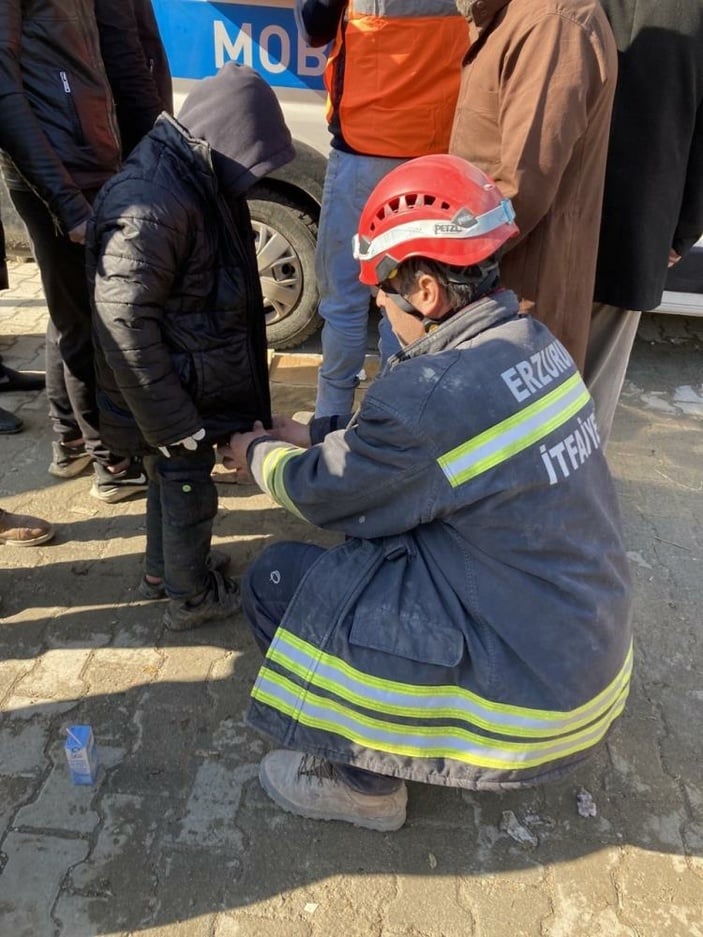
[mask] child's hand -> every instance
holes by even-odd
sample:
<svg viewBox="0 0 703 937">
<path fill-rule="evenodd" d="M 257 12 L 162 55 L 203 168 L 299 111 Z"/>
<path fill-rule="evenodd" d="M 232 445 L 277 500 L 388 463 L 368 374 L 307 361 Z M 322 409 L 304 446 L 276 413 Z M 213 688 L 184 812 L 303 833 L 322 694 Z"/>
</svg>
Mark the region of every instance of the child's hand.
<svg viewBox="0 0 703 937">
<path fill-rule="evenodd" d="M 193 434 L 177 441 L 170 443 L 166 446 L 158 446 L 159 450 L 165 457 L 169 458 L 171 454 L 169 450 L 172 446 L 182 446 L 187 450 L 194 451 L 198 448 L 198 443 L 205 438 L 206 432 L 204 428 L 201 428 Z"/>
</svg>

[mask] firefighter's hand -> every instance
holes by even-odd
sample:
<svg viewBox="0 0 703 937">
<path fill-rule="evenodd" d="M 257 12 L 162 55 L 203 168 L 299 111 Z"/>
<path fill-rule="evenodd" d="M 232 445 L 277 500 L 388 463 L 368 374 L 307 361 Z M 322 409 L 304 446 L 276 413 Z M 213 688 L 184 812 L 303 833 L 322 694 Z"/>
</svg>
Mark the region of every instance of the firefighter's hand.
<svg viewBox="0 0 703 937">
<path fill-rule="evenodd" d="M 274 414 L 272 418 L 273 426 L 273 436 L 280 440 L 302 448 L 309 448 L 311 444 L 310 429 L 308 425 L 297 421 L 289 417 Z"/>
<path fill-rule="evenodd" d="M 224 466 L 230 470 L 248 472 L 247 451 L 253 441 L 267 436 L 272 437 L 273 433 L 266 431 L 261 421 L 256 421 L 251 432 L 232 434 L 228 445 L 219 447 Z"/>
</svg>

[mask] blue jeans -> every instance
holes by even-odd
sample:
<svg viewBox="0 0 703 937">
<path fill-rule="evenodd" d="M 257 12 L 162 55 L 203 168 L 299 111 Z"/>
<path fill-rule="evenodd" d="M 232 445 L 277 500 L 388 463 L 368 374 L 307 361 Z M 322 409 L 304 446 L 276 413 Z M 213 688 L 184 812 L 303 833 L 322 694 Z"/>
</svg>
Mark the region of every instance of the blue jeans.
<svg viewBox="0 0 703 937">
<path fill-rule="evenodd" d="M 264 655 L 268 648 L 303 575 L 325 550 L 315 545 L 296 542 L 280 542 L 267 547 L 248 568 L 241 585 L 242 609 L 249 623 L 256 641 Z M 335 762 L 335 769 L 347 785 L 360 793 L 381 795 L 393 793 L 403 783 L 398 779 Z"/>
<path fill-rule="evenodd" d="M 215 460 L 214 448 L 210 445 L 202 445 L 192 452 L 184 449 L 168 457 L 158 453 L 145 456 L 143 462 L 148 479 L 146 506 L 146 545 L 145 574 L 163 579 L 166 594 L 173 599 L 184 601 L 202 594 L 209 586 L 208 560 L 214 518 L 217 512 L 218 501 L 216 488 L 211 476 Z"/>
<path fill-rule="evenodd" d="M 405 160 L 355 155 L 331 149 L 324 185 L 316 253 L 316 275 L 321 298 L 319 312 L 324 321 L 322 333 L 322 364 L 319 372 L 315 416 L 350 414 L 354 409 L 353 400 L 359 372 L 363 367 L 366 353 L 369 309 L 371 298 L 370 289 L 359 281 L 359 263 L 352 256 L 352 238 L 357 233 L 360 216 L 369 195 L 380 179 Z M 384 315 L 380 327 L 380 353 L 383 362 L 399 349 L 399 344 Z"/>
</svg>

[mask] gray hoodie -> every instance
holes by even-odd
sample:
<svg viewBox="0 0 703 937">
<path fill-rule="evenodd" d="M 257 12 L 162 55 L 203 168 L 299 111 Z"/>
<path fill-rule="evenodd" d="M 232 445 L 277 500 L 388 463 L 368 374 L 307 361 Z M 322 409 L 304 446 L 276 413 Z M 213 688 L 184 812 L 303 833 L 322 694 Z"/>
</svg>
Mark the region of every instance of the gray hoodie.
<svg viewBox="0 0 703 937">
<path fill-rule="evenodd" d="M 216 75 L 198 82 L 188 95 L 178 115 L 178 120 L 193 137 L 205 140 L 212 149 L 213 165 L 222 188 L 232 195 L 242 195 L 258 180 L 293 159 L 295 155 L 290 133 L 285 123 L 279 103 L 273 91 L 257 72 L 248 67 L 230 62 L 222 67 Z"/>
</svg>

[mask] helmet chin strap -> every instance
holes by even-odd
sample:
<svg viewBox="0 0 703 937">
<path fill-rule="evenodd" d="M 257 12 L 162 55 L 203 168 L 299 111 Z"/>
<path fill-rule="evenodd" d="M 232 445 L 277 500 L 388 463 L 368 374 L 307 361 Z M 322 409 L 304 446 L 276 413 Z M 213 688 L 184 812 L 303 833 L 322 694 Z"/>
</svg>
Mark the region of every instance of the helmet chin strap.
<svg viewBox="0 0 703 937">
<path fill-rule="evenodd" d="M 468 277 L 464 279 L 458 279 L 453 282 L 471 286 L 471 297 L 467 305 L 475 302 L 483 296 L 495 289 L 498 279 L 498 264 L 494 261 L 475 265 L 480 271 L 482 275 L 479 279 L 475 277 Z M 406 296 L 399 293 L 393 293 L 392 299 L 396 306 L 405 313 L 421 321 L 425 333 L 429 333 L 436 327 L 460 310 L 453 307 L 437 318 L 426 316 L 415 307 Z"/>
<path fill-rule="evenodd" d="M 452 314 L 454 310 L 451 310 L 440 319 L 433 319 L 426 316 L 421 312 L 403 295 L 396 293 L 392 295 L 392 300 L 397 307 L 403 312 L 421 321 L 425 332 L 428 332 L 433 324 L 437 324 L 447 316 Z"/>
<path fill-rule="evenodd" d="M 399 294 L 394 294 L 393 299 L 394 303 L 405 313 L 419 320 L 422 324 L 425 333 L 427 334 L 456 312 L 453 308 L 449 310 L 442 316 L 438 318 L 433 318 L 426 316 L 421 312 L 407 299 Z"/>
<path fill-rule="evenodd" d="M 392 300 L 396 306 L 404 312 L 422 320 L 424 317 L 422 313 L 410 302 L 408 298 L 399 293 L 395 293 L 391 295 Z"/>
</svg>

